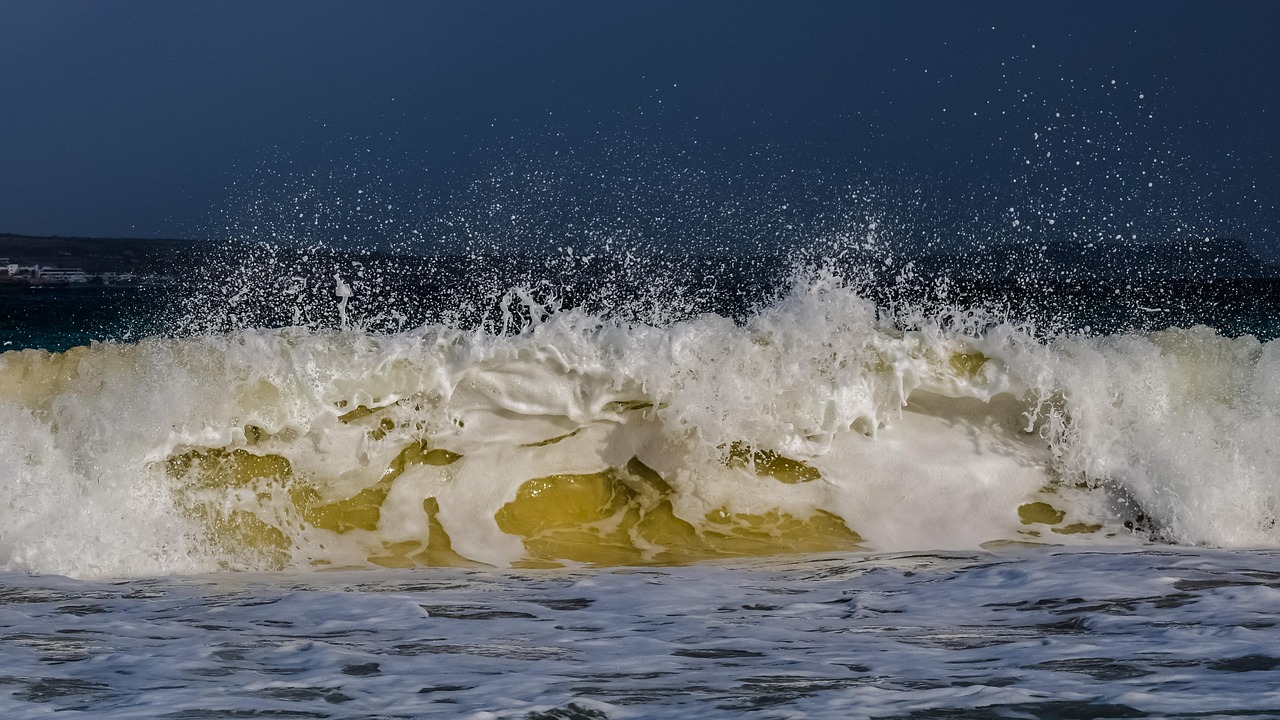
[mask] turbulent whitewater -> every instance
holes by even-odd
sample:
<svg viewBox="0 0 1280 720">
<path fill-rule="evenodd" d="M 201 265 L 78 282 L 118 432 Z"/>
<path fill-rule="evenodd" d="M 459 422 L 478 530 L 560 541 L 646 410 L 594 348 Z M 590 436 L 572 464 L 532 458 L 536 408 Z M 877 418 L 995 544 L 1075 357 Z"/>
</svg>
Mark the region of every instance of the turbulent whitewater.
<svg viewBox="0 0 1280 720">
<path fill-rule="evenodd" d="M 527 292 L 512 292 L 497 328 L 437 324 L 397 333 L 295 327 L 86 345 L 58 353 L 30 349 L 0 354 L 0 465 L 10 479 L 0 487 L 0 557 L 9 569 L 83 576 L 126 576 L 199 571 L 459 565 L 518 566 L 676 564 L 718 557 L 832 550 L 974 549 L 1012 543 L 1109 544 L 1157 541 L 1234 547 L 1279 545 L 1280 480 L 1274 438 L 1280 437 L 1280 347 L 1248 337 L 1226 338 L 1205 327 L 1133 334 L 1044 333 L 976 311 L 919 312 L 877 304 L 838 277 L 816 273 L 739 322 L 709 313 L 666 324 L 648 324 L 541 305 Z"/>
</svg>

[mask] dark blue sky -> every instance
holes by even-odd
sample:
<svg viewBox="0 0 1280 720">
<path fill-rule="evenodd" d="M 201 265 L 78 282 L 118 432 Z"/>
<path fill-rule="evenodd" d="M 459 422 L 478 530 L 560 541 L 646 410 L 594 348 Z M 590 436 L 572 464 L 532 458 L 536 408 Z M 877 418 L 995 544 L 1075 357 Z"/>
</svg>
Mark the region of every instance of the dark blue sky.
<svg viewBox="0 0 1280 720">
<path fill-rule="evenodd" d="M 785 172 L 786 157 L 844 178 L 926 178 L 940 189 L 934 205 L 1006 202 L 981 191 L 995 182 L 1024 183 L 1018 202 L 1034 205 L 1070 187 L 1076 213 L 1203 214 L 1257 243 L 1269 242 L 1280 184 L 1275 127 L 1280 116 L 1280 4 L 1271 0 L 1224 2 L 740 2 L 189 2 L 0 0 L 0 232 L 151 237 L 216 234 L 250 185 L 269 193 L 283 166 L 315 173 L 338 155 L 369 152 L 382 173 L 425 186 L 486 177 L 512 151 L 536 166 L 538 148 L 574 148 L 604 136 L 623 137 L 678 155 L 697 144 L 745 175 L 767 171 L 741 159 L 769 154 L 768 172 Z"/>
</svg>

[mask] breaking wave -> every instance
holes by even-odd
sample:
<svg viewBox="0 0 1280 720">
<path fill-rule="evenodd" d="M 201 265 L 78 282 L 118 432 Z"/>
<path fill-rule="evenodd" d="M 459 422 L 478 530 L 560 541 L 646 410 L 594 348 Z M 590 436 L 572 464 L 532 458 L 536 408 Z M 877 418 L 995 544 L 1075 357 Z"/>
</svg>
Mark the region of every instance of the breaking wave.
<svg viewBox="0 0 1280 720">
<path fill-rule="evenodd" d="M 1041 332 L 976 310 L 914 311 L 878 303 L 834 273 L 816 272 L 797 281 L 775 301 L 736 320 L 709 312 L 663 324 L 542 305 L 527 291 L 508 295 L 502 328 L 433 323 L 403 332 L 287 327 L 89 345 L 58 353 L 27 349 L 0 354 L 0 464 L 8 478 L 0 487 L 0 558 L 9 568 L 76 575 L 139 575 L 210 570 L 486 564 L 495 566 L 678 563 L 721 557 L 807 551 L 969 548 L 1009 542 L 1100 543 L 1160 541 L 1227 546 L 1276 546 L 1280 491 L 1275 438 L 1280 436 L 1280 347 L 1248 336 L 1228 339 L 1205 327 L 1107 335 Z"/>
</svg>

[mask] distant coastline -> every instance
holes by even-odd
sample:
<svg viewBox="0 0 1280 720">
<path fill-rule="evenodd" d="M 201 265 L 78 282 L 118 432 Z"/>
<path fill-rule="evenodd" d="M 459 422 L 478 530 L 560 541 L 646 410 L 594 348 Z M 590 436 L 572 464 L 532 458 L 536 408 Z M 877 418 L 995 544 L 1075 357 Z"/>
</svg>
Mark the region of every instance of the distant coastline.
<svg viewBox="0 0 1280 720">
<path fill-rule="evenodd" d="M 100 287 L 151 287 L 171 285 L 181 281 L 182 258 L 188 257 L 198 245 L 198 241 L 119 238 L 91 238 L 48 236 L 34 236 L 0 233 L 0 285 L 15 286 Z"/>
<path fill-rule="evenodd" d="M 1183 282 L 1280 281 L 1280 266 L 1262 259 L 1238 238 L 1222 237 L 1171 243 L 1049 242 L 1041 244 L 1002 244 L 953 252 L 923 251 L 893 253 L 897 268 L 910 265 L 921 279 L 944 277 L 964 283 L 1025 283 L 1032 279 L 1066 284 L 1128 286 Z M 23 235 L 0 233 L 0 287 L 160 287 L 184 284 L 197 266 L 219 266 L 237 255 L 250 255 L 248 243 L 172 239 L 102 238 Z M 303 274 L 324 266 L 338 267 L 357 257 L 364 263 L 384 261 L 404 274 L 403 281 L 412 282 L 417 264 L 429 257 L 436 268 L 441 260 L 457 260 L 467 267 L 477 261 L 474 255 L 431 254 L 411 255 L 375 251 L 285 247 L 273 250 L 273 255 Z M 882 265 L 884 249 L 867 249 L 864 253 L 856 250 L 843 258 L 848 264 L 872 267 Z M 785 250 L 761 254 L 786 264 Z M 522 253 L 489 257 L 500 265 Z"/>
<path fill-rule="evenodd" d="M 0 256 L 0 285 L 49 286 L 72 287 L 78 286 L 91 287 L 155 287 L 175 284 L 178 279 L 175 275 L 164 273 L 137 273 L 126 271 L 91 272 L 81 267 L 64 267 L 38 264 L 25 265 Z"/>
</svg>

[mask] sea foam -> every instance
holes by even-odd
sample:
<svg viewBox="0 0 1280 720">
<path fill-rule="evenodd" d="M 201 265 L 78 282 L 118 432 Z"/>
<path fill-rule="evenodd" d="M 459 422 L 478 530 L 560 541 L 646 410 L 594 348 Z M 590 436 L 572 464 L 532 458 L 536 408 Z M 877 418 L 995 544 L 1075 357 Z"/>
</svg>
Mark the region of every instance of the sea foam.
<svg viewBox="0 0 1280 720">
<path fill-rule="evenodd" d="M 1043 334 L 972 309 L 922 312 L 879 305 L 837 276 L 816 272 L 740 322 L 709 313 L 666 324 L 650 324 L 541 305 L 526 291 L 510 295 L 501 328 L 430 325 L 399 333 L 287 328 L 97 344 L 59 353 L 29 350 L 0 354 L 0 461 L 10 478 L 0 491 L 0 555 L 9 568 L 77 575 L 144 575 L 205 570 L 485 564 L 515 565 L 680 563 L 715 557 L 840 549 L 883 551 L 973 548 L 1005 543 L 1128 543 L 1158 540 L 1227 546 L 1275 546 L 1280 484 L 1273 439 L 1280 435 L 1280 349 L 1249 337 L 1227 339 L 1204 327 L 1136 335 Z"/>
</svg>

